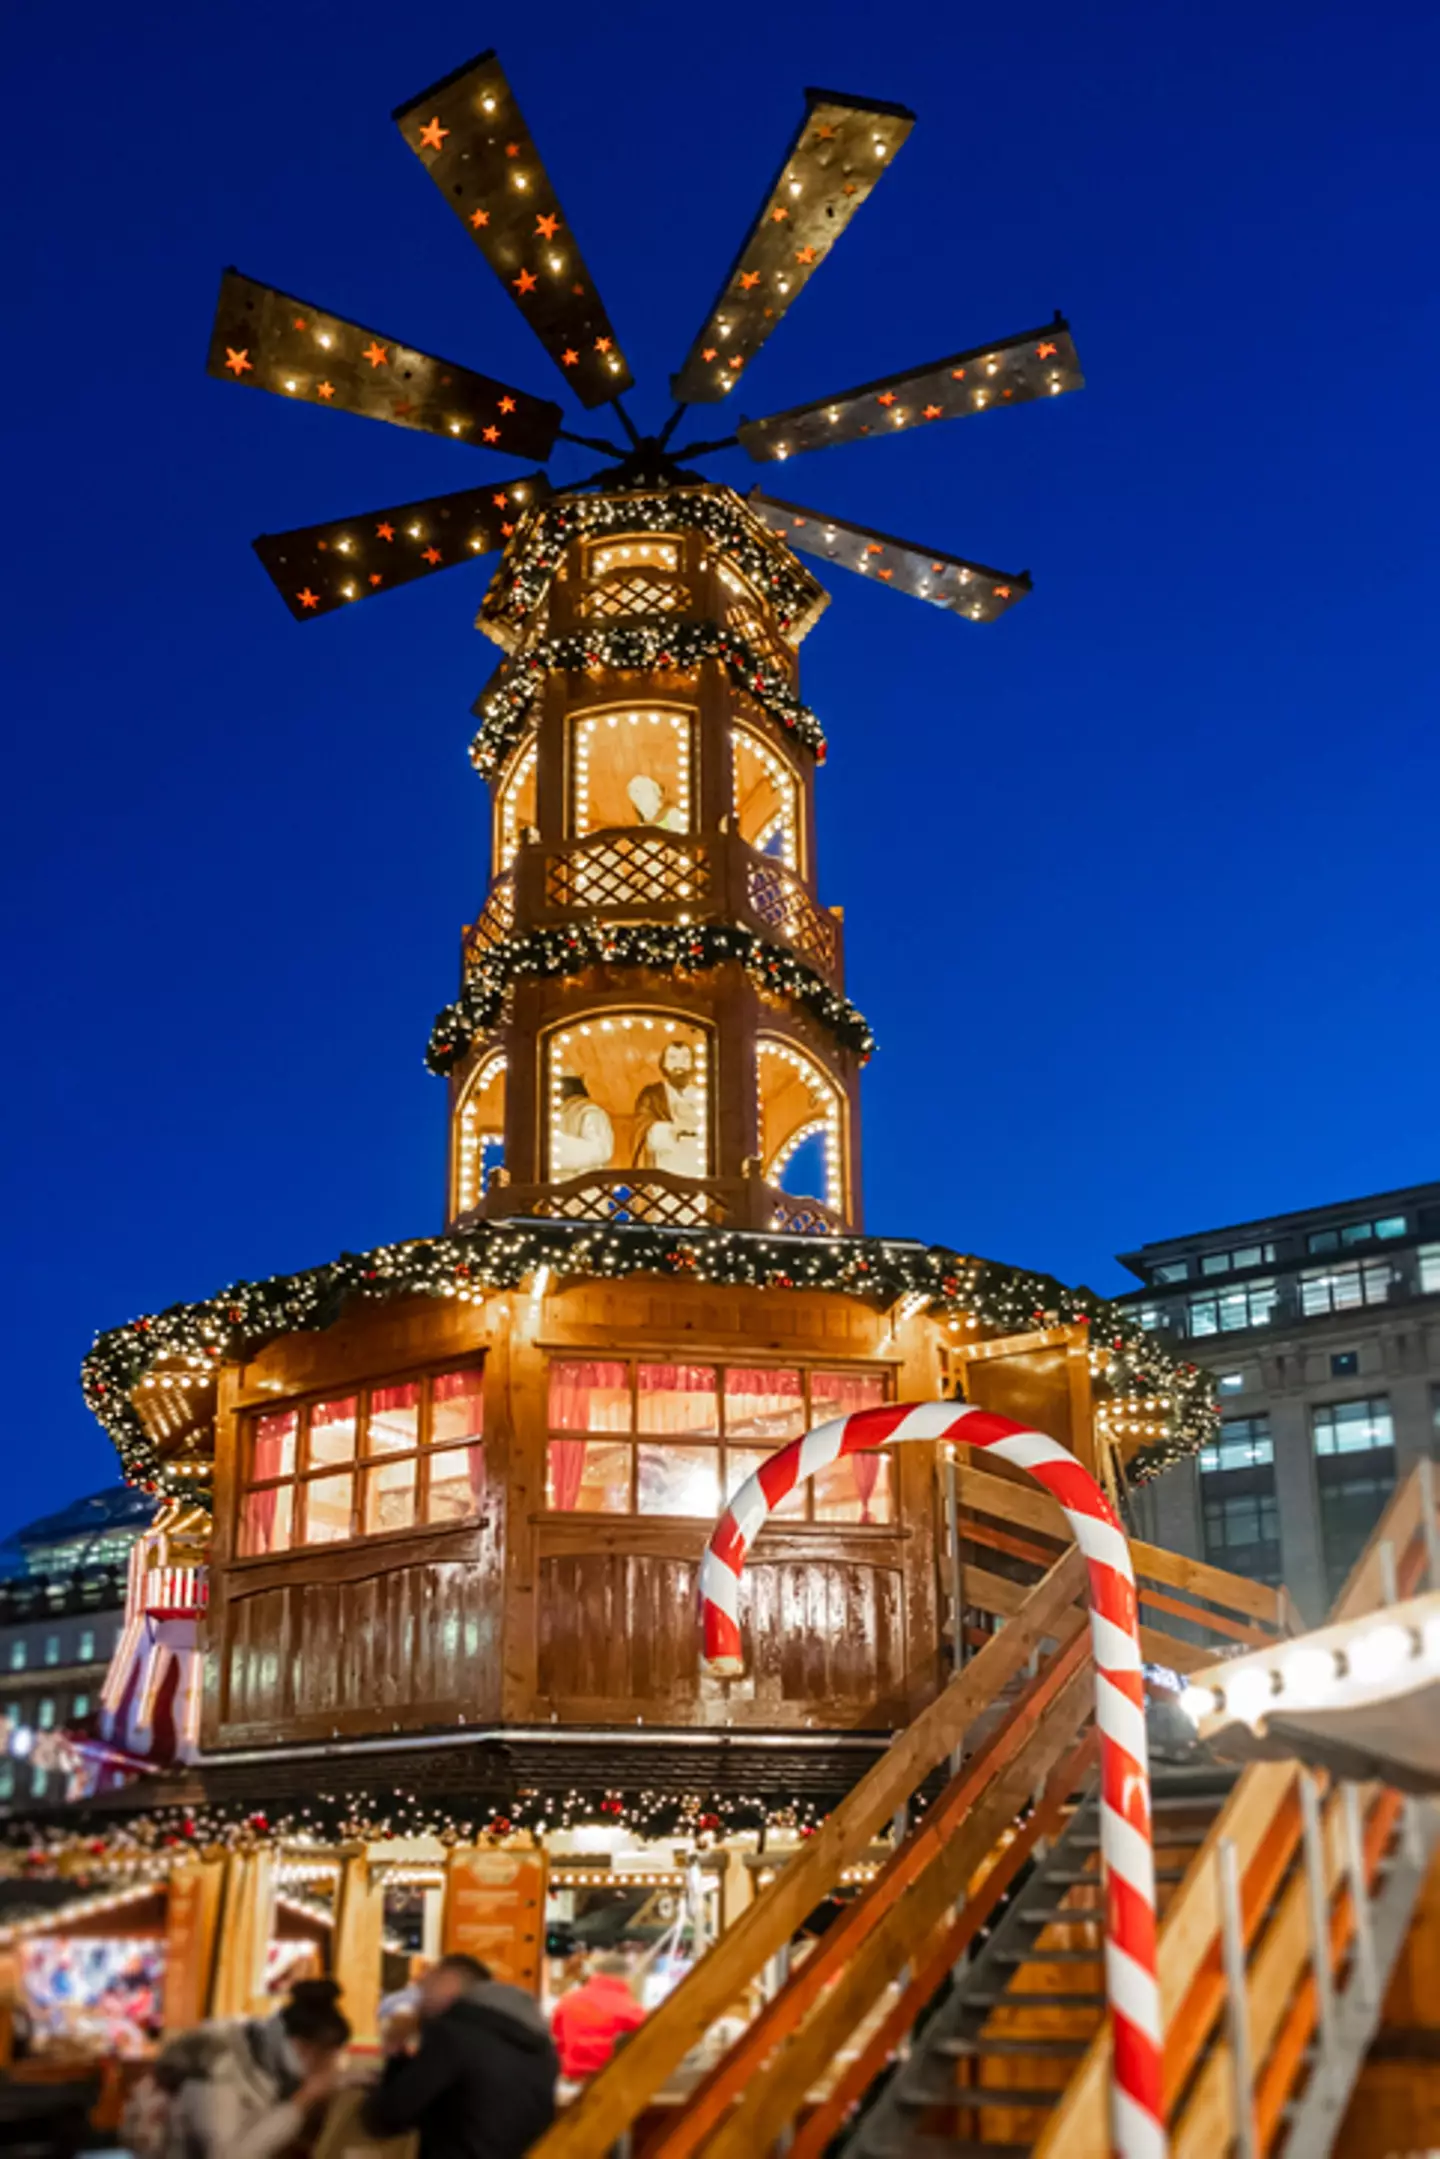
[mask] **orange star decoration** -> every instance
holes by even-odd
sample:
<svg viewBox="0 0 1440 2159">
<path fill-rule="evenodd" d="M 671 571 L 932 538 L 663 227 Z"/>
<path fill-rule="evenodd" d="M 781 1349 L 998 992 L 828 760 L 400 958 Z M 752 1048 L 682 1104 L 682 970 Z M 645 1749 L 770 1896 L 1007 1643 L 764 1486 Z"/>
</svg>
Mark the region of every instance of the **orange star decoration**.
<svg viewBox="0 0 1440 2159">
<path fill-rule="evenodd" d="M 381 522 L 376 529 L 376 536 L 388 542 L 394 542 L 394 528 L 387 522 Z"/>
<path fill-rule="evenodd" d="M 1057 356 L 1058 348 L 1053 342 L 1043 342 L 1037 347 L 1036 356 L 1042 358 Z"/>
<path fill-rule="evenodd" d="M 515 530 L 515 526 L 511 523 L 502 523 L 501 528 L 502 537 L 508 538 L 512 536 Z"/>
<path fill-rule="evenodd" d="M 382 574 L 377 572 L 369 574 L 369 582 L 372 587 L 376 587 L 380 585 L 382 581 Z"/>
<path fill-rule="evenodd" d="M 536 235 L 549 240 L 553 239 L 560 226 L 560 221 L 556 215 L 537 215 L 536 224 Z"/>
<path fill-rule="evenodd" d="M 440 551 L 433 544 L 422 552 L 422 558 L 433 565 L 438 564 L 441 560 Z"/>
<path fill-rule="evenodd" d="M 867 554 L 877 556 L 883 553 L 883 545 L 879 543 L 868 543 L 866 550 Z"/>
<path fill-rule="evenodd" d="M 328 401 L 335 393 L 333 384 L 326 381 L 317 385 L 317 395 L 323 400 Z"/>
<path fill-rule="evenodd" d="M 537 280 L 534 274 L 528 270 L 522 269 L 518 276 L 511 281 L 518 294 L 523 295 L 527 294 L 535 288 Z"/>
<path fill-rule="evenodd" d="M 505 147 L 505 153 L 508 158 L 518 158 L 520 152 L 518 143 L 508 143 Z"/>
<path fill-rule="evenodd" d="M 603 354 L 607 354 L 611 351 L 613 340 L 607 337 L 600 337 L 595 340 L 595 350 Z"/>
<path fill-rule="evenodd" d="M 469 222 L 472 228 L 477 231 L 489 225 L 490 215 L 488 211 L 482 208 L 478 208 L 471 214 Z"/>
<path fill-rule="evenodd" d="M 739 282 L 743 290 L 749 290 L 755 288 L 760 282 L 760 272 L 740 272 Z"/>
<path fill-rule="evenodd" d="M 933 575 L 940 576 L 944 574 L 945 565 L 937 562 L 932 562 L 931 568 Z"/>
<path fill-rule="evenodd" d="M 298 331 L 304 331 L 307 326 L 304 318 L 295 318 L 293 327 Z"/>
<path fill-rule="evenodd" d="M 508 496 L 504 493 L 500 493 L 492 496 L 492 505 L 499 509 L 505 509 L 508 505 Z"/>
<path fill-rule="evenodd" d="M 248 348 L 237 350 L 227 347 L 225 365 L 238 380 L 244 372 L 253 371 L 253 365 L 248 356 Z"/>
<path fill-rule="evenodd" d="M 892 579 L 894 573 L 892 568 L 883 568 L 878 571 L 879 576 L 883 581 L 888 581 Z"/>
<path fill-rule="evenodd" d="M 797 263 L 804 265 L 814 264 L 817 252 L 815 247 L 808 245 L 795 251 L 795 259 Z"/>
<path fill-rule="evenodd" d="M 822 124 L 815 130 L 815 139 L 819 141 L 835 139 L 836 130 L 828 124 Z"/>
<path fill-rule="evenodd" d="M 994 597 L 1009 599 L 1012 595 L 1012 589 L 1007 585 L 997 585 L 993 590 Z"/>
<path fill-rule="evenodd" d="M 438 114 L 428 123 L 423 126 L 420 133 L 419 142 L 421 147 L 439 150 L 443 141 L 451 131 L 442 126 Z"/>
<path fill-rule="evenodd" d="M 706 362 L 713 361 L 717 356 L 717 348 L 712 347 L 702 349 L 702 360 Z"/>
<path fill-rule="evenodd" d="M 894 405 L 896 401 L 896 393 L 888 391 L 877 395 L 877 402 L 887 408 Z"/>
<path fill-rule="evenodd" d="M 783 206 L 778 206 L 771 211 L 771 220 L 777 223 L 787 220 L 789 216 L 789 210 Z"/>
<path fill-rule="evenodd" d="M 942 416 L 942 408 L 937 405 L 931 404 L 924 407 L 922 416 L 926 419 L 934 419 Z"/>
<path fill-rule="evenodd" d="M 371 344 L 364 350 L 362 357 L 369 361 L 373 369 L 377 369 L 388 362 L 388 355 L 386 349 L 373 338 Z"/>
<path fill-rule="evenodd" d="M 514 413 L 516 407 L 516 400 L 511 396 L 505 395 L 498 402 L 498 409 L 502 415 Z"/>
<path fill-rule="evenodd" d="M 737 354 L 732 356 L 728 363 L 732 370 L 738 370 L 744 365 L 742 356 Z"/>
<path fill-rule="evenodd" d="M 493 444 L 498 442 L 500 438 L 500 432 L 498 428 L 492 425 L 482 430 L 482 439 L 487 443 Z"/>
<path fill-rule="evenodd" d="M 578 364 L 579 356 L 578 351 L 567 347 L 562 354 L 562 364 L 568 368 Z"/>
<path fill-rule="evenodd" d="M 965 378 L 965 368 L 952 370 L 952 379 L 956 381 L 963 381 Z"/>
<path fill-rule="evenodd" d="M 319 598 L 308 586 L 298 593 L 297 598 L 304 609 L 313 609 L 319 606 Z"/>
</svg>

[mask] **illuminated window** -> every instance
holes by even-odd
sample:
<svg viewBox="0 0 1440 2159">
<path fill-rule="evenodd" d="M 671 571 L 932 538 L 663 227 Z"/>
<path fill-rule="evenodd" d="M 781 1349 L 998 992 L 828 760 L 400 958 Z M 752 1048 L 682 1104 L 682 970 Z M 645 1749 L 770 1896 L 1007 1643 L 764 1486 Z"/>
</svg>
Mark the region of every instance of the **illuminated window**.
<svg viewBox="0 0 1440 2159">
<path fill-rule="evenodd" d="M 678 537 L 619 533 L 587 544 L 583 574 L 589 588 L 580 594 L 578 608 L 581 617 L 601 624 L 689 609 L 693 595 L 679 577 L 682 559 L 682 544 Z"/>
<path fill-rule="evenodd" d="M 508 870 L 527 832 L 533 831 L 537 822 L 537 745 L 532 739 L 517 755 L 500 787 L 498 801 L 498 823 L 495 866 L 497 876 Z"/>
<path fill-rule="evenodd" d="M 496 1168 L 503 1165 L 507 1061 L 504 1052 L 495 1052 L 481 1060 L 466 1087 L 458 1113 L 455 1212 L 462 1215 L 478 1205 Z"/>
<path fill-rule="evenodd" d="M 72 1697 L 70 1715 L 72 1719 L 79 1720 L 88 1714 L 90 1706 L 90 1697 L 87 1693 L 79 1692 Z"/>
<path fill-rule="evenodd" d="M 649 1362 L 640 1359 L 554 1359 L 550 1368 L 547 1503 L 559 1512 L 717 1517 L 724 1502 L 781 1445 L 826 1421 L 888 1400 L 888 1375 L 871 1371 Z M 890 1523 L 894 1518 L 890 1458 L 879 1452 L 848 1456 L 801 1484 L 774 1510 L 779 1517 L 837 1523 Z"/>
<path fill-rule="evenodd" d="M 48 1634 L 44 1642 L 43 1659 L 45 1666 L 58 1666 L 61 1660 L 61 1637 L 57 1634 Z"/>
<path fill-rule="evenodd" d="M 1315 1407 L 1311 1412 L 1314 1449 L 1317 1456 L 1350 1454 L 1378 1449 L 1394 1449 L 1394 1431 L 1387 1397 L 1374 1397 Z"/>
<path fill-rule="evenodd" d="M 602 1171 L 633 1170 L 639 1182 L 648 1170 L 695 1179 L 710 1176 L 709 1056 L 706 1030 L 676 1014 L 613 1011 L 573 1023 L 545 1038 L 548 1176 L 559 1182 Z"/>
<path fill-rule="evenodd" d="M 1268 1323 L 1278 1302 L 1279 1294 L 1274 1281 L 1264 1281 L 1233 1289 L 1192 1296 L 1187 1306 L 1190 1335 L 1200 1337 L 1242 1330 Z"/>
<path fill-rule="evenodd" d="M 93 1628 L 85 1628 L 80 1633 L 77 1656 L 80 1663 L 94 1661 L 96 1657 L 96 1637 Z"/>
<path fill-rule="evenodd" d="M 1276 1248 L 1273 1243 L 1256 1244 L 1241 1248 L 1201 1254 L 1200 1271 L 1203 1276 L 1213 1276 L 1273 1263 L 1276 1256 Z"/>
<path fill-rule="evenodd" d="M 47 1696 L 39 1700 L 37 1712 L 37 1724 L 39 1729 L 46 1731 L 53 1729 L 56 1721 L 56 1703 L 54 1698 Z"/>
<path fill-rule="evenodd" d="M 653 834 L 688 834 L 692 829 L 692 714 L 665 708 L 607 710 L 576 715 L 572 722 L 571 833 L 577 840 L 600 832 L 625 831 Z M 598 904 L 606 896 L 598 883 L 594 897 Z"/>
<path fill-rule="evenodd" d="M 23 1671 L 27 1668 L 28 1654 L 27 1644 L 23 1641 L 17 1640 L 11 1642 L 9 1654 L 9 1668 L 13 1671 Z"/>
<path fill-rule="evenodd" d="M 1307 1318 L 1387 1301 L 1392 1280 L 1389 1260 L 1376 1259 L 1342 1264 L 1331 1268 L 1303 1271 L 1300 1277 L 1301 1312 Z"/>
<path fill-rule="evenodd" d="M 786 760 L 751 729 L 739 725 L 732 729 L 733 805 L 737 833 L 748 845 L 798 871 L 800 864 L 799 788 L 796 777 Z"/>
<path fill-rule="evenodd" d="M 1431 1244 L 1418 1249 L 1420 1291 L 1425 1294 L 1433 1294 L 1440 1290 L 1440 1245 Z"/>
<path fill-rule="evenodd" d="M 765 1181 L 789 1193 L 817 1198 L 837 1213 L 845 1208 L 841 1092 L 813 1060 L 789 1044 L 762 1038 L 757 1044 L 757 1081 L 759 1104 L 761 1162 Z"/>
<path fill-rule="evenodd" d="M 1406 1236 L 1408 1226 L 1407 1217 L 1401 1215 L 1355 1222 L 1312 1232 L 1307 1236 L 1307 1250 L 1314 1255 L 1365 1245 L 1375 1241 L 1389 1241 Z"/>
<path fill-rule="evenodd" d="M 240 1505 L 240 1556 L 253 1556 L 475 1517 L 484 1505 L 482 1367 L 474 1365 L 269 1410 L 251 1418 L 246 1434 L 245 1488 Z"/>
</svg>

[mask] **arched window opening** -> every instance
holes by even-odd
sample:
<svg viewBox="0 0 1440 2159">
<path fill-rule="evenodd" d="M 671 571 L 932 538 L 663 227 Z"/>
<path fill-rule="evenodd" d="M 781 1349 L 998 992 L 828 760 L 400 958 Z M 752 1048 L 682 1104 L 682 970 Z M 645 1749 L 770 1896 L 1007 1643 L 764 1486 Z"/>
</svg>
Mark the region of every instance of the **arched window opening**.
<svg viewBox="0 0 1440 2159">
<path fill-rule="evenodd" d="M 799 792 L 796 777 L 784 758 L 748 727 L 736 726 L 732 731 L 735 823 L 740 837 L 756 851 L 779 860 L 792 870 L 799 870 Z"/>
<path fill-rule="evenodd" d="M 537 744 L 532 740 L 514 761 L 500 791 L 496 875 L 502 874 L 510 868 L 521 843 L 535 829 L 537 820 Z"/>
<path fill-rule="evenodd" d="M 604 1171 L 634 1169 L 638 1181 L 650 1170 L 697 1179 L 710 1176 L 709 1048 L 706 1029 L 677 1015 L 660 1012 L 617 1012 L 596 1015 L 553 1031 L 546 1040 L 545 1071 L 549 1177 L 558 1182 Z"/>
<path fill-rule="evenodd" d="M 590 589 L 582 595 L 578 608 L 583 618 L 604 622 L 684 610 L 692 606 L 691 592 L 678 578 L 683 553 L 679 539 L 653 535 L 616 535 L 588 545 L 585 561 L 585 576 Z"/>
<path fill-rule="evenodd" d="M 809 1057 L 787 1043 L 765 1038 L 756 1046 L 762 1168 L 766 1182 L 794 1196 L 816 1198 L 836 1213 L 844 1212 L 843 1114 L 840 1090 Z"/>
<path fill-rule="evenodd" d="M 596 832 L 637 828 L 668 833 L 687 833 L 693 828 L 693 751 L 691 714 L 683 711 L 646 708 L 579 714 L 574 721 L 572 775 L 572 831 L 577 840 Z"/>
<path fill-rule="evenodd" d="M 466 1214 L 480 1203 L 495 1170 L 504 1163 L 506 1056 L 501 1051 L 482 1060 L 464 1094 L 458 1116 L 458 1142 L 455 1214 Z"/>
</svg>

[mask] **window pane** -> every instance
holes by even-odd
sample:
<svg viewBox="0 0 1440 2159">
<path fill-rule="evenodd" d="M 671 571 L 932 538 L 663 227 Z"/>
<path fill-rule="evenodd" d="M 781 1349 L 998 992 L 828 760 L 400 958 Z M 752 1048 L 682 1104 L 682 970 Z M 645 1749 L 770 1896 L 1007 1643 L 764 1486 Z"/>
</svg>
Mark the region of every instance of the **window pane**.
<svg viewBox="0 0 1440 2159">
<path fill-rule="evenodd" d="M 1420 1289 L 1424 1293 L 1433 1293 L 1440 1290 L 1440 1245 L 1432 1245 L 1419 1248 Z"/>
<path fill-rule="evenodd" d="M 792 1437 L 802 1436 L 805 1429 L 804 1399 L 799 1371 L 734 1368 L 725 1373 L 725 1421 L 727 1437 L 766 1440 L 772 1447 Z"/>
<path fill-rule="evenodd" d="M 1215 1299 L 1194 1299 L 1190 1306 L 1190 1331 L 1194 1337 L 1212 1336 L 1220 1330 Z"/>
<path fill-rule="evenodd" d="M 418 1447 L 420 1390 L 418 1382 L 371 1390 L 367 1431 L 367 1453 L 373 1455 L 411 1451 Z"/>
<path fill-rule="evenodd" d="M 1230 1270 L 1231 1258 L 1227 1252 L 1202 1254 L 1200 1265 L 1202 1275 L 1209 1276 L 1226 1273 Z"/>
<path fill-rule="evenodd" d="M 637 1425 L 640 1432 L 718 1436 L 719 1424 L 717 1377 L 713 1368 L 704 1366 L 657 1364 L 641 1364 L 638 1369 Z"/>
<path fill-rule="evenodd" d="M 242 1557 L 289 1550 L 292 1540 L 294 1488 L 289 1484 L 250 1492 L 245 1497 L 242 1508 L 240 1530 L 240 1550 Z"/>
<path fill-rule="evenodd" d="M 629 1513 L 632 1449 L 628 1443 L 598 1440 L 551 1440 L 548 1452 L 547 1503 L 553 1510 Z"/>
<path fill-rule="evenodd" d="M 1310 1252 L 1318 1254 L 1337 1250 L 1339 1241 L 1338 1233 L 1333 1230 L 1311 1232 L 1307 1239 L 1307 1247 Z"/>
<path fill-rule="evenodd" d="M 1344 1454 L 1394 1446 L 1393 1426 L 1388 1401 L 1383 1396 L 1318 1407 L 1311 1413 L 1315 1452 L 1319 1455 Z"/>
<path fill-rule="evenodd" d="M 1369 1222 L 1345 1225 L 1341 1233 L 1341 1243 L 1347 1247 L 1370 1242 L 1373 1236 L 1373 1225 Z"/>
<path fill-rule="evenodd" d="M 368 1534 L 411 1527 L 415 1519 L 415 1493 L 417 1462 L 412 1458 L 383 1463 L 365 1472 L 363 1483 L 363 1531 Z"/>
<path fill-rule="evenodd" d="M 473 1517 L 483 1510 L 485 1486 L 484 1449 L 479 1443 L 440 1451 L 430 1456 L 427 1507 L 427 1521 L 432 1524 Z"/>
<path fill-rule="evenodd" d="M 478 1438 L 483 1434 L 483 1367 L 473 1366 L 438 1375 L 432 1383 L 432 1413 L 431 1444 L 437 1446 Z"/>
<path fill-rule="evenodd" d="M 1382 1218 L 1374 1224 L 1375 1235 L 1381 1241 L 1405 1236 L 1407 1227 L 1407 1219 L 1403 1216 Z"/>
<path fill-rule="evenodd" d="M 877 1372 L 815 1372 L 811 1377 L 811 1419 L 815 1424 L 864 1409 L 883 1405 L 888 1397 L 887 1375 Z"/>
<path fill-rule="evenodd" d="M 307 1462 L 310 1467 L 352 1461 L 355 1455 L 356 1437 L 357 1396 L 315 1403 L 310 1410 Z"/>
<path fill-rule="evenodd" d="M 251 1475 L 253 1482 L 293 1474 L 296 1462 L 297 1413 L 294 1409 L 259 1417 L 255 1423 Z"/>
<path fill-rule="evenodd" d="M 553 1429 L 587 1431 L 628 1431 L 630 1427 L 630 1396 L 628 1367 L 621 1362 L 555 1361 L 550 1368 L 550 1424 Z"/>
<path fill-rule="evenodd" d="M 304 1542 L 309 1545 L 347 1539 L 352 1535 L 353 1473 L 320 1477 L 306 1485 Z"/>
<path fill-rule="evenodd" d="M 1236 1270 L 1248 1269 L 1263 1263 L 1262 1248 L 1258 1245 L 1236 1249 L 1230 1256 L 1231 1262 Z"/>
<path fill-rule="evenodd" d="M 1157 1284 L 1178 1282 L 1186 1279 L 1188 1271 L 1188 1262 L 1183 1259 L 1157 1263 L 1151 1269 L 1150 1278 L 1151 1282 Z"/>
<path fill-rule="evenodd" d="M 713 1520 L 720 1512 L 719 1448 L 642 1444 L 638 1448 L 638 1511 L 643 1514 L 686 1515 Z"/>
<path fill-rule="evenodd" d="M 865 1452 L 848 1456 L 818 1471 L 813 1479 L 813 1519 L 833 1522 L 888 1523 L 893 1519 L 890 1459 L 879 1452 Z"/>
</svg>

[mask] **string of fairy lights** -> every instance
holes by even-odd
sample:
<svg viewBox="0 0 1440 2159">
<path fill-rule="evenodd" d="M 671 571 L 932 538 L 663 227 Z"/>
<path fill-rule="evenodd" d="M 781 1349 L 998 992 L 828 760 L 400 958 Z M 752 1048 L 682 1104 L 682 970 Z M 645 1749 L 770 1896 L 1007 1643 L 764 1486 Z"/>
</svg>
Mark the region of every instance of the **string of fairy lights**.
<svg viewBox="0 0 1440 2159">
<path fill-rule="evenodd" d="M 160 1377 L 185 1377 L 189 1433 L 198 1434 L 208 1418 L 213 1380 L 224 1362 L 247 1359 L 284 1335 L 323 1331 L 359 1303 L 426 1295 L 476 1304 L 545 1275 L 545 1281 L 649 1275 L 776 1291 L 824 1290 L 862 1297 L 883 1309 L 903 1306 L 907 1317 L 923 1312 L 960 1330 L 1016 1334 L 1076 1322 L 1089 1325 L 1092 1372 L 1114 1399 L 1134 1398 L 1153 1433 L 1125 1463 L 1128 1480 L 1141 1483 L 1214 1439 L 1218 1418 L 1210 1373 L 1177 1360 L 1123 1311 L 1082 1287 L 1071 1290 L 1051 1277 L 913 1243 L 852 1236 L 794 1237 L 712 1227 L 683 1229 L 592 1222 L 500 1220 L 434 1237 L 383 1246 L 292 1274 L 235 1283 L 210 1298 L 141 1317 L 99 1335 L 81 1367 L 84 1399 L 113 1440 L 128 1482 L 206 1506 L 211 1466 L 195 1446 L 166 1454 L 136 1403 Z"/>
<path fill-rule="evenodd" d="M 701 531 L 771 605 L 779 628 L 793 636 L 803 634 L 829 597 L 790 552 L 778 546 L 770 533 L 732 490 L 709 483 L 668 487 L 662 492 L 558 496 L 527 514 L 511 542 L 486 598 L 482 619 L 509 623 L 519 629 L 543 602 L 568 548 L 576 539 L 600 537 L 607 533 Z"/>
<path fill-rule="evenodd" d="M 769 718 L 824 762 L 825 737 L 814 711 L 795 695 L 780 670 L 735 630 L 712 620 L 678 623 L 663 617 L 580 631 L 543 641 L 503 664 L 473 709 L 482 722 L 470 748 L 471 762 L 484 778 L 492 778 L 525 732 L 547 674 L 602 671 L 689 674 L 704 661 L 714 659 Z"/>
<path fill-rule="evenodd" d="M 727 962 L 739 964 L 760 993 L 792 999 L 832 1032 L 837 1042 L 866 1061 L 874 1053 L 875 1037 L 858 1008 L 789 950 L 741 928 L 725 924 L 579 924 L 505 937 L 476 956 L 460 996 L 436 1016 L 425 1057 L 429 1070 L 443 1077 L 455 1068 L 472 1041 L 500 1018 L 508 988 L 519 979 L 576 976 L 596 966 L 652 969 L 671 975 L 695 975 Z"/>
</svg>

